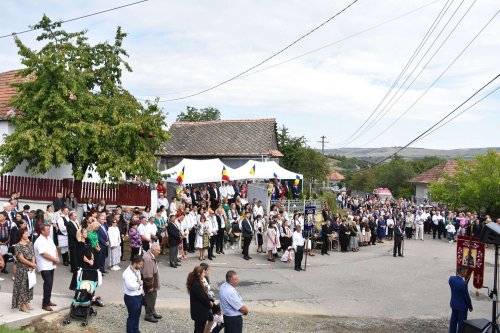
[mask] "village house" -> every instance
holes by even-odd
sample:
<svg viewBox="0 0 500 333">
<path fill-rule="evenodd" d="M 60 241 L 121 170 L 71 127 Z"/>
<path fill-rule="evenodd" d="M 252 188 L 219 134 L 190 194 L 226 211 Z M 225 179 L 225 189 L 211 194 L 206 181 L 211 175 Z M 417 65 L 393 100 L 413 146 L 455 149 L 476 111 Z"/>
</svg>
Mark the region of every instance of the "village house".
<svg viewBox="0 0 500 333">
<path fill-rule="evenodd" d="M 442 180 L 443 175 L 452 175 L 456 172 L 457 162 L 456 160 L 448 160 L 416 176 L 409 180 L 409 183 L 414 184 L 416 189 L 415 192 L 415 197 L 418 199 L 429 199 L 428 191 L 430 183 L 437 182 Z"/>
<path fill-rule="evenodd" d="M 248 160 L 269 161 L 279 162 L 279 158 L 284 156 L 279 150 L 277 136 L 277 125 L 275 119 L 256 119 L 252 120 L 230 120 L 199 122 L 174 122 L 169 129 L 171 138 L 168 142 L 164 143 L 158 155 L 161 156 L 160 171 L 165 170 L 179 163 L 183 158 L 198 159 L 207 159 L 218 158 L 229 167 L 236 168 L 245 164 Z"/>
</svg>

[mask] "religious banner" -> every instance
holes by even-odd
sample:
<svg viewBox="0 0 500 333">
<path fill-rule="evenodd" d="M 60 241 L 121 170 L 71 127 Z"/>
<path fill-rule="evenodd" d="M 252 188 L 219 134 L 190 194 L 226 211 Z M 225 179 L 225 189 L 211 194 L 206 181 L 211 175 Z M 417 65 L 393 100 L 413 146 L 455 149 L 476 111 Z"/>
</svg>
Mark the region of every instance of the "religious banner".
<svg viewBox="0 0 500 333">
<path fill-rule="evenodd" d="M 313 226 L 316 222 L 315 216 L 316 206 L 305 206 L 304 213 L 304 234 L 307 234 L 311 232 L 313 228 Z"/>
<path fill-rule="evenodd" d="M 457 252 L 456 259 L 457 269 L 462 266 L 467 268 L 467 281 L 473 276 L 473 286 L 478 289 L 482 288 L 484 276 L 485 256 L 485 244 L 481 242 L 478 238 L 457 235 Z"/>
</svg>

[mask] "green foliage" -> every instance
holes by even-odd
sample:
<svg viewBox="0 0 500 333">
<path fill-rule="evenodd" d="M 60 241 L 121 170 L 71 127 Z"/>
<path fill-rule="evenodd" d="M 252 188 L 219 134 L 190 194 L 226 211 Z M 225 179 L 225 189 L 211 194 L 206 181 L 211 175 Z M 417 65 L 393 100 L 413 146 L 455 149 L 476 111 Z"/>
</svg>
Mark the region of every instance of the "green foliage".
<svg viewBox="0 0 500 333">
<path fill-rule="evenodd" d="M 374 188 L 382 187 L 386 187 L 390 189 L 395 197 L 399 197 L 410 198 L 414 193 L 414 186 L 407 182 L 413 177 L 418 174 L 422 173 L 443 162 L 444 160 L 438 157 L 432 156 L 417 160 L 405 160 L 397 154 L 390 162 L 378 165 L 359 172 L 353 172 L 352 175 L 346 174 L 346 181 L 350 189 L 362 191 L 371 193 Z M 342 161 L 342 157 L 337 156 L 334 158 Z"/>
<path fill-rule="evenodd" d="M 201 122 L 221 120 L 221 115 L 219 110 L 215 108 L 211 107 L 200 109 L 195 108 L 188 105 L 186 112 L 182 112 L 177 116 L 176 121 L 181 122 Z"/>
<path fill-rule="evenodd" d="M 389 188 L 395 197 L 401 197 L 403 193 L 414 193 L 409 189 L 412 189 L 412 185 L 406 182 L 416 174 L 411 162 L 404 159 L 397 154 L 390 162 L 379 165 L 375 170 L 376 187 L 384 187 Z"/>
<path fill-rule="evenodd" d="M 0 161 L 3 165 L 0 173 L 10 172 L 25 160 L 28 165 L 26 171 L 36 174 L 45 173 L 53 167 L 71 163 L 74 178 L 81 180 L 89 168 L 95 170 L 102 179 L 107 178 L 112 182 L 117 182 L 123 175 L 141 175 L 144 179 L 159 180 L 155 153 L 168 138 L 168 133 L 163 129 L 166 125 L 163 114 L 156 103 L 141 104 L 122 86 L 121 77 L 123 69 L 131 71 L 130 65 L 122 59 L 128 56 L 122 45 L 125 35 L 118 27 L 113 44 L 107 42 L 94 45 L 87 43 L 86 31 L 71 33 L 59 29 L 61 25 L 45 16 L 33 28 L 42 30 L 37 40 L 45 44 L 39 51 L 31 50 L 15 36 L 15 41 L 24 68 L 17 75 L 26 79 L 14 85 L 20 91 L 10 102 L 18 114 L 10 120 L 15 126 L 15 131 L 5 138 L 5 142 L 0 148 Z"/>
<path fill-rule="evenodd" d="M 446 203 L 453 209 L 462 208 L 473 210 L 481 214 L 488 214 L 495 217 L 500 216 L 500 154 L 490 150 L 488 153 L 477 155 L 475 161 L 469 161 L 459 160 L 456 173 L 452 176 L 448 175 L 444 175 L 444 180 L 431 184 L 429 190 L 432 200 L 434 200 Z"/>
<path fill-rule="evenodd" d="M 4 325 L 0 325 L 0 333 L 24 333 L 28 332 L 27 330 L 19 329 L 14 329 Z"/>
<path fill-rule="evenodd" d="M 278 135 L 278 141 L 280 149 L 284 156 L 281 161 L 281 165 L 285 168 L 294 172 L 302 174 L 307 181 L 325 181 L 330 171 L 326 158 L 321 154 L 310 148 L 306 147 L 304 137 L 292 137 L 287 129 L 284 125 Z"/>
<path fill-rule="evenodd" d="M 341 209 L 339 209 L 337 205 L 336 196 L 331 192 L 326 192 L 321 195 L 320 196 L 320 197 L 322 201 L 327 203 L 330 208 L 333 214 L 339 214 L 341 213 Z"/>
</svg>

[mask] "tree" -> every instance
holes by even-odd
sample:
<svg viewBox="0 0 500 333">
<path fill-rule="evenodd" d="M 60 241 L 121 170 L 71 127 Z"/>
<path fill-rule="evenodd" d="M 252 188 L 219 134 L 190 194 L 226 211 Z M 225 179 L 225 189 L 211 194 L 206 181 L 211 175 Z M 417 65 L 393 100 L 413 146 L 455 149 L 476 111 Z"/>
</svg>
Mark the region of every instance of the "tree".
<svg viewBox="0 0 500 333">
<path fill-rule="evenodd" d="M 325 181 L 329 173 L 329 168 L 325 157 L 321 154 L 312 149 L 305 146 L 305 137 L 295 137 L 291 136 L 288 129 L 283 125 L 280 132 L 278 135 L 278 142 L 280 149 L 284 156 L 282 159 L 281 163 L 283 167 L 292 171 L 303 174 L 304 178 L 310 181 Z"/>
<path fill-rule="evenodd" d="M 407 197 L 412 195 L 414 191 L 413 185 L 409 184 L 408 180 L 412 178 L 415 174 L 411 161 L 404 160 L 400 155 L 396 155 L 390 162 L 381 164 L 376 168 L 375 175 L 375 179 L 376 187 L 384 187 L 389 188 L 395 197 Z"/>
<path fill-rule="evenodd" d="M 9 172 L 24 161 L 28 162 L 26 171 L 38 174 L 47 172 L 53 167 L 70 164 L 75 178 L 80 181 L 88 170 L 95 170 L 102 179 L 106 178 L 112 182 L 117 182 L 123 175 L 140 175 L 145 179 L 159 179 L 155 153 L 162 143 L 168 139 L 168 133 L 163 129 L 166 125 L 163 114 L 155 102 L 142 105 L 122 86 L 121 76 L 123 69 L 132 71 L 123 58 L 128 56 L 122 45 L 125 35 L 118 26 L 113 45 L 107 42 L 94 45 L 88 43 L 85 31 L 71 33 L 60 29 L 61 23 L 52 21 L 45 15 L 33 28 L 42 30 L 37 40 L 46 44 L 38 51 L 32 50 L 22 43 L 19 38 L 14 37 L 22 63 L 27 66 L 16 74 L 26 79 L 14 85 L 18 92 L 9 103 L 16 111 L 16 116 L 9 120 L 15 125 L 15 132 L 5 137 L 4 144 L 0 148 L 1 173 Z"/>
<path fill-rule="evenodd" d="M 186 112 L 182 112 L 177 116 L 176 121 L 179 122 L 201 122 L 221 120 L 221 115 L 219 110 L 215 108 L 211 107 L 200 109 L 195 108 L 188 105 Z"/>
<path fill-rule="evenodd" d="M 488 153 L 477 155 L 474 161 L 459 160 L 455 175 L 444 175 L 444 180 L 431 184 L 429 190 L 432 200 L 439 201 L 447 204 L 453 209 L 462 208 L 475 211 L 480 214 L 488 214 L 497 217 L 500 215 L 500 154 L 490 150 Z"/>
<path fill-rule="evenodd" d="M 376 186 L 375 179 L 375 174 L 374 169 L 368 169 L 363 171 L 357 172 L 353 174 L 351 179 L 349 182 L 349 188 L 355 190 L 371 193 Z"/>
</svg>

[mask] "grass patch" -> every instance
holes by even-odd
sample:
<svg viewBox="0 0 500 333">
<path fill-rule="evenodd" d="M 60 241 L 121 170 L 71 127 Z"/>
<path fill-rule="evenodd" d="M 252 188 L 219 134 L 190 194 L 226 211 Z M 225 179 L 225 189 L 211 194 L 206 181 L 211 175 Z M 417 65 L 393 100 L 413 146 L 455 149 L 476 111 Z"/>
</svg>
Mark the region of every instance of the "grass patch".
<svg viewBox="0 0 500 333">
<path fill-rule="evenodd" d="M 18 329 L 13 329 L 8 327 L 4 325 L 0 325 L 0 333 L 24 333 L 28 332 L 26 330 Z"/>
</svg>

